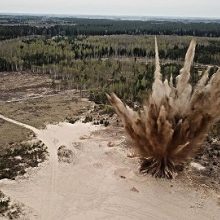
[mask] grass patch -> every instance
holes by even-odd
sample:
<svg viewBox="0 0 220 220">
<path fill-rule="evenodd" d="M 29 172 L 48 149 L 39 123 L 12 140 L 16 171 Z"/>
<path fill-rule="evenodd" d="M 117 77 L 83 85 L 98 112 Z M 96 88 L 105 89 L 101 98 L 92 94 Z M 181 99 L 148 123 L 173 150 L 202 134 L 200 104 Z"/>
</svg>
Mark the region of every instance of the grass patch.
<svg viewBox="0 0 220 220">
<path fill-rule="evenodd" d="M 27 129 L 21 127 L 5 121 L 1 119 L 0 120 L 0 155 L 7 149 L 14 143 L 19 143 L 23 141 L 29 140 L 30 136 L 34 134 L 33 133 Z"/>
<path fill-rule="evenodd" d="M 62 94 L 57 94 L 53 96 L 36 99 L 25 101 L 9 103 L 0 104 L 0 114 L 4 115 L 11 118 L 29 125 L 33 126 L 37 128 L 43 128 L 46 124 L 50 123 L 54 123 L 66 120 L 66 118 L 71 118 L 77 116 L 81 114 L 89 108 L 90 104 L 89 102 L 77 100 L 73 99 L 74 94 L 68 93 Z"/>
</svg>

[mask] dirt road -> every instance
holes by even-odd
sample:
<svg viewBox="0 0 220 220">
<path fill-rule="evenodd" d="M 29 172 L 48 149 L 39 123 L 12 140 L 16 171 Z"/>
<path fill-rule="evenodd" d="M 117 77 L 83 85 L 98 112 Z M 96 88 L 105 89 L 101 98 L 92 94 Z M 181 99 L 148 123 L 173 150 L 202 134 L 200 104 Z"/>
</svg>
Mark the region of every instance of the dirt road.
<svg viewBox="0 0 220 220">
<path fill-rule="evenodd" d="M 29 219 L 55 220 L 56 219 L 68 220 L 81 219 L 132 219 L 170 220 L 175 219 L 206 220 L 210 219 L 215 220 L 219 219 L 220 215 L 220 207 L 217 203 L 216 197 L 198 190 L 188 188 L 178 181 L 173 181 L 157 180 L 150 177 L 141 176 L 136 172 L 137 168 L 137 160 L 125 157 L 128 152 L 122 147 L 122 143 L 125 138 L 120 136 L 113 130 L 111 136 L 101 127 L 94 126 L 90 124 L 85 124 L 78 122 L 74 124 L 62 123 L 55 125 L 48 125 L 45 130 L 40 130 L 4 117 L 0 115 L 0 118 L 27 128 L 36 133 L 37 137 L 47 145 L 50 156 L 49 161 L 37 169 L 33 169 L 29 177 L 25 179 L 21 178 L 15 181 L 0 181 L 0 187 L 3 192 L 23 203 L 30 208 Z M 58 163 L 57 154 L 57 150 L 61 145 L 65 145 L 74 152 L 74 160 L 73 164 Z M 109 141 L 111 141 L 111 147 L 109 147 Z"/>
</svg>

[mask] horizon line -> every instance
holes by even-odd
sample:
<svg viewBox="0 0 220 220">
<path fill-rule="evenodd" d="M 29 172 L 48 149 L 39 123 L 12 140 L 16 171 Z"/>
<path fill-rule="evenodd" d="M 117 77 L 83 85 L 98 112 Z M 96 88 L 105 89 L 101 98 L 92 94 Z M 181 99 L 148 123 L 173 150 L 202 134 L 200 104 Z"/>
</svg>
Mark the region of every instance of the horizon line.
<svg viewBox="0 0 220 220">
<path fill-rule="evenodd" d="M 216 17 L 206 16 L 203 17 L 199 16 L 179 16 L 171 15 L 167 16 L 163 15 L 123 15 L 118 15 L 110 14 L 106 15 L 96 14 L 78 14 L 60 13 L 50 13 L 45 12 L 41 13 L 35 12 L 1 12 L 0 10 L 0 15 L 19 15 L 17 16 L 27 15 L 32 16 L 30 15 L 37 16 L 48 16 L 53 17 L 57 16 L 66 17 L 87 17 L 85 18 L 94 17 L 106 17 L 111 18 L 109 17 L 122 18 L 140 18 L 152 18 L 171 19 L 189 19 L 193 20 L 197 19 L 214 20 L 220 20 L 220 17 Z"/>
</svg>

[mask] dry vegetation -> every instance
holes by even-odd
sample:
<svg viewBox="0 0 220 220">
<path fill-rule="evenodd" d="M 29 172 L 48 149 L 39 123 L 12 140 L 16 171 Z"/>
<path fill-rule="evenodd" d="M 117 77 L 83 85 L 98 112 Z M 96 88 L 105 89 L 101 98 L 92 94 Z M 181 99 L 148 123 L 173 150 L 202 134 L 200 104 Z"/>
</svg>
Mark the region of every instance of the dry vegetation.
<svg viewBox="0 0 220 220">
<path fill-rule="evenodd" d="M 10 145 L 14 143 L 19 143 L 25 140 L 28 140 L 30 136 L 32 133 L 28 130 L 19 126 L 3 121 L 5 120 L 0 119 L 0 132 L 1 136 L 0 141 L 0 156 L 3 151 L 4 153 L 6 149 L 9 148 Z"/>
<path fill-rule="evenodd" d="M 48 77 L 44 75 L 36 75 L 28 73 L 1 73 L 0 84 L 0 114 L 2 114 L 16 120 L 33 126 L 38 128 L 42 128 L 49 123 L 56 123 L 61 121 L 70 120 L 85 111 L 86 111 L 90 104 L 86 101 L 80 101 L 78 94 L 74 91 L 62 92 L 52 91 Z M 0 153 L 4 154 L 7 149 L 14 148 L 19 148 L 19 147 L 23 141 L 27 141 L 33 137 L 33 133 L 26 129 L 10 123 L 0 120 Z"/>
<path fill-rule="evenodd" d="M 79 100 L 74 98 L 72 92 L 64 92 L 66 93 L 59 94 L 52 96 L 18 102 L 5 103 L 4 105 L 0 105 L 0 113 L 8 117 L 10 117 L 18 121 L 28 124 L 37 128 L 42 128 L 48 123 L 54 123 L 58 122 L 63 121 L 68 117 L 73 117 L 80 114 L 85 110 L 87 110 L 87 108 L 90 104 L 88 102 Z"/>
</svg>

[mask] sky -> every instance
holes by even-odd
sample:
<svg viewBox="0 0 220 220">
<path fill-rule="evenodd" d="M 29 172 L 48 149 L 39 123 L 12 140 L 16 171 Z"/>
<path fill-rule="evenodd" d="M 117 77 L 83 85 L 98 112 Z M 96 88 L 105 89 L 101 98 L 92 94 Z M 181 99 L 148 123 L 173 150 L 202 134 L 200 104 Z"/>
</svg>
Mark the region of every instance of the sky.
<svg viewBox="0 0 220 220">
<path fill-rule="evenodd" d="M 0 0 L 0 13 L 20 13 L 43 14 L 56 14 L 79 15 L 119 15 L 126 16 L 145 16 L 186 17 L 207 17 L 220 18 L 220 0 L 180 0 L 182 1 L 174 0 Z"/>
</svg>

